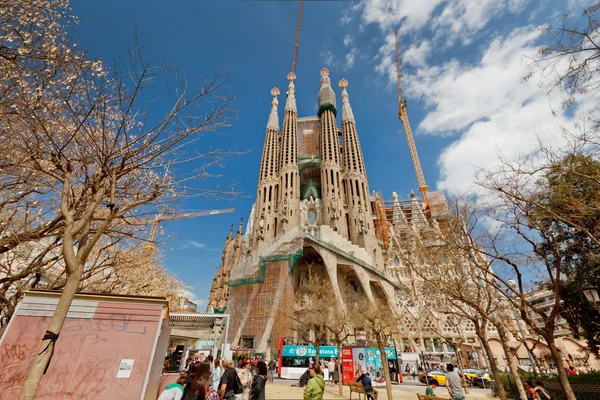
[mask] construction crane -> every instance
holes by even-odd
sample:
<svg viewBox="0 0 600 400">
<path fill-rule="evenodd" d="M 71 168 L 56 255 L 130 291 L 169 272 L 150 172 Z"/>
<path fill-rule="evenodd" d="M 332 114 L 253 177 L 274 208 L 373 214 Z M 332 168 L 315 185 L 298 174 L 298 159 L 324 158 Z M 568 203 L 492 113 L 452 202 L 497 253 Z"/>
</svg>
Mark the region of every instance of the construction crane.
<svg viewBox="0 0 600 400">
<path fill-rule="evenodd" d="M 148 244 L 143 249 L 154 251 L 155 250 L 154 243 L 158 234 L 159 224 L 164 221 L 186 219 L 206 216 L 232 213 L 236 210 L 233 208 L 228 209 L 216 210 L 210 210 L 197 212 L 193 212 L 181 214 L 172 214 L 170 215 L 158 214 L 153 221 L 150 233 L 148 240 Z"/>
<path fill-rule="evenodd" d="M 295 37 L 294 50 L 293 55 L 292 68 L 291 73 L 295 73 L 297 59 L 299 43 L 302 18 L 303 12 L 304 0 L 299 0 L 299 6 L 297 18 L 296 33 Z"/>
<path fill-rule="evenodd" d="M 418 181 L 419 187 L 422 197 L 424 210 L 428 211 L 429 209 L 428 196 L 427 198 L 428 189 L 422 169 L 414 140 L 406 111 L 407 105 L 407 101 L 402 99 L 401 70 L 400 60 L 399 31 L 395 30 L 396 44 L 396 62 L 398 86 L 399 118 L 403 125 L 405 131 L 408 144 Z"/>
</svg>

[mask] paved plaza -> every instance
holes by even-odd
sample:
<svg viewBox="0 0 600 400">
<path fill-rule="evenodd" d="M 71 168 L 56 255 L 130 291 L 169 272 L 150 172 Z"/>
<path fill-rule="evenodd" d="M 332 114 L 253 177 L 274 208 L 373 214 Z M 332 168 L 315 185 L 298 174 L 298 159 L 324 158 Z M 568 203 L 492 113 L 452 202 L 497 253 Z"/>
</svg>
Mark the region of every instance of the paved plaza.
<svg viewBox="0 0 600 400">
<path fill-rule="evenodd" d="M 266 397 L 268 400 L 275 399 L 303 399 L 303 391 L 301 388 L 294 386 L 295 381 L 278 379 L 273 383 L 267 384 Z M 425 385 L 412 381 L 405 381 L 405 383 L 393 386 L 393 400 L 417 400 L 416 393 L 424 394 L 425 390 Z M 338 396 L 338 386 L 327 383 L 325 391 L 324 399 L 350 399 L 350 394 L 347 386 L 343 386 L 343 396 Z M 466 396 L 468 400 L 475 399 L 492 399 L 489 389 L 471 389 L 469 394 Z M 384 385 L 383 387 L 376 387 L 379 393 L 378 400 L 388 400 Z M 436 395 L 440 397 L 449 398 L 447 391 L 443 386 L 436 389 Z M 353 393 L 351 398 L 358 399 L 357 393 Z"/>
</svg>

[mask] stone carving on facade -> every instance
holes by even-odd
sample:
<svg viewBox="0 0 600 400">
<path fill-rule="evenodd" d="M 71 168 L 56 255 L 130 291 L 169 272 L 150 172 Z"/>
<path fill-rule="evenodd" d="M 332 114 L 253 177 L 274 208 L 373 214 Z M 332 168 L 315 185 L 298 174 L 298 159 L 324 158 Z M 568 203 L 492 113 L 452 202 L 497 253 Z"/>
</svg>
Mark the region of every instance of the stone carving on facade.
<svg viewBox="0 0 600 400">
<path fill-rule="evenodd" d="M 358 216 L 359 223 L 358 226 L 358 232 L 361 234 L 367 233 L 366 232 L 365 218 L 364 213 L 362 207 L 359 207 Z"/>
<path fill-rule="evenodd" d="M 331 208 L 330 217 L 332 219 L 339 219 L 338 208 L 338 201 L 337 197 L 335 193 L 331 193 L 331 197 L 330 210 Z"/>
<path fill-rule="evenodd" d="M 257 238 L 260 240 L 264 240 L 265 220 L 264 212 L 263 212 L 258 223 L 258 229 Z"/>
<path fill-rule="evenodd" d="M 287 198 L 285 198 L 282 206 L 281 217 L 281 221 L 283 222 L 287 222 L 288 220 L 288 203 Z"/>
<path fill-rule="evenodd" d="M 315 199 L 311 196 L 310 198 L 302 201 L 301 206 L 301 225 L 305 233 L 308 233 L 316 237 L 317 228 L 318 230 L 317 223 L 318 223 L 321 211 L 321 203 L 320 199 Z"/>
</svg>

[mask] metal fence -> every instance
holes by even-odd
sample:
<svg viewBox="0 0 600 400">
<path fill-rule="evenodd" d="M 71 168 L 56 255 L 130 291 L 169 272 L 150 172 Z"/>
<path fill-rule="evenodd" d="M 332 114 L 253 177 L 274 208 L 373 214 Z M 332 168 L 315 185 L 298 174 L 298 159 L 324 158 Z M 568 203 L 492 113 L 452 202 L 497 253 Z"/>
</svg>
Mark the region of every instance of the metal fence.
<svg viewBox="0 0 600 400">
<path fill-rule="evenodd" d="M 600 400 L 600 383 L 597 385 L 574 383 L 570 383 L 577 400 Z M 559 382 L 542 380 L 544 386 L 551 395 L 553 400 L 566 400 L 567 398 L 563 389 Z M 503 385 L 507 393 L 507 396 L 512 397 L 515 399 L 520 399 L 516 385 L 511 377 L 509 377 L 508 382 L 504 380 Z M 495 384 L 492 388 L 492 394 L 494 394 Z"/>
<path fill-rule="evenodd" d="M 600 385 L 581 384 L 575 383 L 571 383 L 571 386 L 578 400 L 600 400 Z M 566 396 L 564 390 L 559 382 L 548 381 L 544 381 L 544 386 L 551 394 L 553 400 L 566 400 Z"/>
</svg>

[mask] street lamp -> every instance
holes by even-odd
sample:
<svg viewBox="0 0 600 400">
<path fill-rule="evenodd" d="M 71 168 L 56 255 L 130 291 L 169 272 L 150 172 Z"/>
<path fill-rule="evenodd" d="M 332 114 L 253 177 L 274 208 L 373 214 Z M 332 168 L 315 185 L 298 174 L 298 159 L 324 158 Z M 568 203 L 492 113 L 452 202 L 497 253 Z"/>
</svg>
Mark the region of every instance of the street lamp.
<svg viewBox="0 0 600 400">
<path fill-rule="evenodd" d="M 595 308 L 600 309 L 600 296 L 598 292 L 598 288 L 589 284 L 585 284 L 581 289 L 581 290 L 585 296 L 588 302 L 590 302 Z"/>
</svg>

